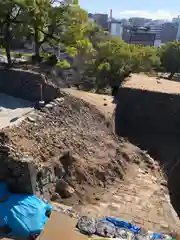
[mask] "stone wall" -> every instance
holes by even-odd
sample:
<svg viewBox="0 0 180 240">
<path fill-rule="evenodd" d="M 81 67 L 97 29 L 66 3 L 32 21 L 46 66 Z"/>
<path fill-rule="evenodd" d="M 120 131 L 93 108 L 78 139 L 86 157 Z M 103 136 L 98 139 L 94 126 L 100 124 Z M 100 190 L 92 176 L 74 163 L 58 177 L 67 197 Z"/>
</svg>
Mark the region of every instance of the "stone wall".
<svg viewBox="0 0 180 240">
<path fill-rule="evenodd" d="M 54 193 L 55 193 L 56 183 L 57 179 L 55 175 L 54 168 L 52 165 L 43 165 L 39 166 L 33 161 L 32 157 L 18 158 L 10 156 L 7 156 L 3 155 L 3 157 L 0 157 L 0 181 L 4 181 L 7 182 L 10 191 L 15 193 L 28 194 L 35 194 L 44 198 L 48 200 L 50 200 Z"/>
<path fill-rule="evenodd" d="M 116 109 L 115 124 L 117 133 L 121 134 L 130 132 L 134 132 L 146 134 L 150 133 L 155 134 L 167 135 L 169 134 L 179 136 L 180 134 L 180 95 L 176 94 L 171 94 L 156 92 L 147 91 L 143 90 L 127 88 L 120 88 L 118 95 L 118 103 Z"/>
<path fill-rule="evenodd" d="M 121 88 L 118 95 L 118 102 L 115 113 L 115 129 L 117 134 L 127 137 L 134 144 L 145 150 L 157 161 L 158 161 L 162 169 L 161 174 L 162 172 L 167 181 L 167 185 L 169 192 L 171 203 L 180 218 L 180 193 L 179 189 L 180 181 L 180 150 L 179 146 L 180 140 L 180 95 L 157 92 L 145 91 L 137 89 Z"/>
<path fill-rule="evenodd" d="M 57 166 L 55 162 L 54 166 L 52 163 L 48 164 L 39 164 L 34 161 L 33 157 L 19 154 L 13 148 L 11 144 L 10 140 L 7 135 L 0 131 L 0 181 L 4 181 L 7 182 L 10 191 L 15 193 L 28 194 L 36 194 L 49 200 L 55 191 L 57 178 L 63 178 L 63 172 L 60 165 Z M 57 172 L 58 168 L 58 174 Z M 56 176 L 55 175 L 56 172 Z"/>
<path fill-rule="evenodd" d="M 43 100 L 47 102 L 48 102 L 60 96 L 60 92 L 59 88 L 56 87 L 48 83 L 48 84 L 44 83 L 44 80 L 42 76 L 38 73 L 33 72 L 31 71 L 12 69 L 0 69 L 0 92 L 16 97 L 32 101 L 40 101 L 40 86 L 42 83 L 43 87 Z"/>
</svg>

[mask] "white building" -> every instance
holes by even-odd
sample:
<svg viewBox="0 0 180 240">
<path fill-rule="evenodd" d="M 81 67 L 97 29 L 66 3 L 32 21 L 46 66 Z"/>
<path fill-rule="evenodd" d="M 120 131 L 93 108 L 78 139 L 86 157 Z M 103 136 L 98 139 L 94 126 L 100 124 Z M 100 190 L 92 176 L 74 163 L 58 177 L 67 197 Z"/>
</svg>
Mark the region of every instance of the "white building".
<svg viewBox="0 0 180 240">
<path fill-rule="evenodd" d="M 91 22 L 95 22 L 94 15 L 90 13 L 88 15 L 88 21 Z"/>
<path fill-rule="evenodd" d="M 121 22 L 119 21 L 113 20 L 109 22 L 110 27 L 110 31 L 111 35 L 117 36 L 121 38 L 119 39 L 122 39 L 123 31 L 123 26 Z"/>
<path fill-rule="evenodd" d="M 177 19 L 176 17 L 176 23 L 178 23 L 178 29 L 176 37 L 176 41 L 180 41 L 180 17 L 179 15 Z"/>
</svg>

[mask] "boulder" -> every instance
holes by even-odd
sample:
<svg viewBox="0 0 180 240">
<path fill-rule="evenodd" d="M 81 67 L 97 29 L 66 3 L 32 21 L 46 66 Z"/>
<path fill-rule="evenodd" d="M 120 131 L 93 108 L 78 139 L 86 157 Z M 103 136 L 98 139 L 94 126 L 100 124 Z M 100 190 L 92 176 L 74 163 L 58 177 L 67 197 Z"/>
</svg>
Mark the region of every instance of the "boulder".
<svg viewBox="0 0 180 240">
<path fill-rule="evenodd" d="M 77 228 L 83 233 L 89 235 L 95 234 L 96 232 L 96 220 L 92 217 L 90 217 L 84 216 L 80 218 L 77 224 Z"/>
<path fill-rule="evenodd" d="M 96 226 L 96 234 L 97 234 L 103 237 L 113 238 L 114 237 L 116 233 L 116 229 L 114 225 L 114 224 L 111 223 L 106 221 L 99 221 Z"/>
<path fill-rule="evenodd" d="M 59 193 L 62 198 L 68 198 L 72 196 L 75 191 L 76 190 L 67 183 L 67 182 L 62 179 L 60 180 L 58 180 L 56 184 L 56 192 Z"/>
</svg>

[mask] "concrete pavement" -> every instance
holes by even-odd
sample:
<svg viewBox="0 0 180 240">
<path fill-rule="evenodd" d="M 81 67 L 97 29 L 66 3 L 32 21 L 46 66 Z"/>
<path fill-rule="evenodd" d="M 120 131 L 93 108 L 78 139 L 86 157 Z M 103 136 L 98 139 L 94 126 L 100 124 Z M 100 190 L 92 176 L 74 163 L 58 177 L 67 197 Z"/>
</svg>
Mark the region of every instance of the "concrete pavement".
<svg viewBox="0 0 180 240">
<path fill-rule="evenodd" d="M 24 119 L 25 115 L 32 111 L 33 111 L 33 105 L 31 102 L 10 96 L 4 94 L 0 94 L 0 129 L 17 124 Z"/>
</svg>

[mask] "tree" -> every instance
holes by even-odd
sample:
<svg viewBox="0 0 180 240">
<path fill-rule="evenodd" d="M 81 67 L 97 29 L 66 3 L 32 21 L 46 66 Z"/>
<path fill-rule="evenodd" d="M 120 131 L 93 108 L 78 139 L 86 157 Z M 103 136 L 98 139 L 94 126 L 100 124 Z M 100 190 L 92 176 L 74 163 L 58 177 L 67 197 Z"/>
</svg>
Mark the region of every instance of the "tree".
<svg viewBox="0 0 180 240">
<path fill-rule="evenodd" d="M 179 72 L 180 70 L 180 42 L 170 42 L 163 46 L 159 49 L 159 53 L 162 64 L 162 66 L 165 70 L 165 71 L 170 73 L 169 78 L 171 80 L 174 75 L 174 74 Z"/>
<path fill-rule="evenodd" d="M 3 37 L 3 46 L 5 47 L 8 64 L 10 66 L 12 65 L 11 54 L 10 49 L 11 51 L 11 41 L 13 32 L 12 30 L 14 26 L 14 25 L 19 24 L 21 23 L 20 19 L 23 9 L 22 1 L 14 0 L 2 0 L 4 1 L 0 1 L 0 27 Z"/>
<path fill-rule="evenodd" d="M 52 8 L 50 0 L 24 0 L 24 6 L 26 10 L 25 13 L 27 17 L 27 25 L 26 25 L 29 29 L 33 37 L 34 42 L 35 46 L 35 55 L 38 60 L 40 57 L 40 47 L 43 41 L 44 35 L 45 34 L 44 32 L 48 29 L 49 25 L 49 14 Z"/>
<path fill-rule="evenodd" d="M 96 52 L 95 56 L 91 56 L 91 60 L 87 62 L 86 74 L 96 77 L 95 88 L 96 86 L 96 92 L 98 92 L 102 89 L 107 87 L 109 85 L 113 87 L 117 87 L 121 85 L 129 75 L 132 72 L 139 72 L 143 71 L 147 72 L 156 66 L 159 66 L 160 60 L 157 54 L 157 49 L 152 47 L 146 47 L 128 44 L 116 37 L 108 36 L 104 37 L 103 35 L 102 41 L 97 42 L 93 45 Z"/>
<path fill-rule="evenodd" d="M 86 29 L 86 25 L 88 20 L 88 14 L 85 10 L 81 9 L 78 5 L 72 5 L 74 6 L 69 6 L 65 15 L 64 14 L 65 20 L 63 24 L 63 31 L 61 31 L 59 35 L 60 37 L 60 41 L 63 43 L 67 46 L 72 46 L 76 45 L 76 42 L 85 38 Z"/>
<path fill-rule="evenodd" d="M 158 50 L 156 47 L 152 47 L 146 46 L 146 47 L 138 45 L 129 45 L 129 46 L 131 50 L 131 70 L 134 72 L 148 72 L 155 68 L 159 67 L 161 63 L 160 61 L 160 57 L 158 55 Z"/>
<path fill-rule="evenodd" d="M 24 5 L 26 9 L 27 23 L 26 27 L 28 27 L 35 44 L 35 53 L 36 59 L 40 59 L 40 49 L 43 44 L 46 43 L 52 47 L 59 47 L 60 42 L 69 45 L 73 42 L 73 43 L 80 38 L 83 38 L 81 34 L 82 31 L 81 26 L 82 22 L 87 19 L 87 13 L 83 10 L 77 5 L 78 1 L 74 1 L 74 5 L 67 5 L 61 3 L 54 7 L 55 2 L 60 2 L 57 0 L 24 0 Z"/>
<path fill-rule="evenodd" d="M 129 72 L 130 70 L 128 67 L 130 63 L 129 51 L 128 53 L 125 48 L 127 44 L 119 39 L 117 38 L 111 37 L 111 39 L 107 41 L 97 43 L 96 52 L 96 54 L 93 54 L 91 60 L 87 61 L 87 65 L 86 72 L 89 76 L 93 76 L 96 78 L 95 85 L 96 91 L 97 93 L 102 89 L 108 86 L 108 85 L 112 86 L 114 85 L 118 86 L 122 83 L 124 79 L 125 73 Z"/>
</svg>

